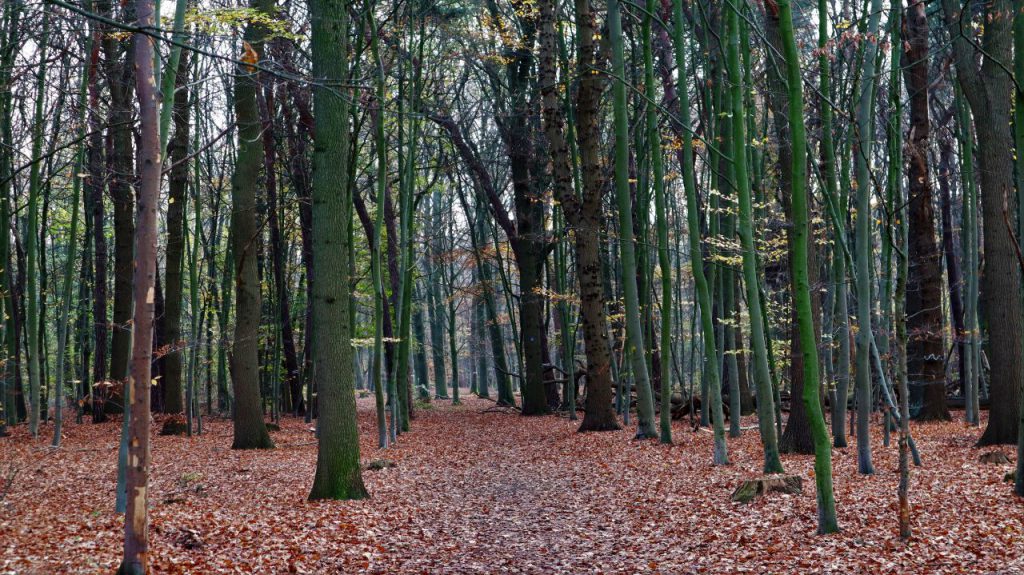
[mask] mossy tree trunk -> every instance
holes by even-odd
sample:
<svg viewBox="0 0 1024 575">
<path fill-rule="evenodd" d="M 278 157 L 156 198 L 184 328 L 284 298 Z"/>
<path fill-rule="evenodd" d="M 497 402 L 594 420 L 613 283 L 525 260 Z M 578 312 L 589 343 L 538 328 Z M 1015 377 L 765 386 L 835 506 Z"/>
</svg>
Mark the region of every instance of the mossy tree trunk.
<svg viewBox="0 0 1024 575">
<path fill-rule="evenodd" d="M 349 8 L 345 0 L 309 0 L 313 74 L 322 83 L 313 89 L 315 126 L 312 181 L 313 257 L 318 279 L 313 291 L 313 331 L 310 335 L 318 378 L 319 426 L 317 468 L 309 499 L 360 499 L 368 496 L 361 475 L 359 441 L 356 414 L 349 305 L 352 289 L 348 259 L 351 221 L 345 221 L 346 206 L 352 199 L 348 184 L 350 132 L 349 121 L 351 92 L 343 86 L 348 77 Z"/>
</svg>

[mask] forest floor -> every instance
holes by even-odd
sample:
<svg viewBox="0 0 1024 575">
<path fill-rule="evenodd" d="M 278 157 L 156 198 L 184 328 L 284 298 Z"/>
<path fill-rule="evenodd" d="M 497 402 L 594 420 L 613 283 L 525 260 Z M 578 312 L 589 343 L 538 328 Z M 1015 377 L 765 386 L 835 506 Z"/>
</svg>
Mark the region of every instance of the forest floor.
<svg viewBox="0 0 1024 575">
<path fill-rule="evenodd" d="M 1001 479 L 1011 466 L 979 463 L 983 450 L 972 447 L 978 433 L 961 422 L 915 425 L 914 431 L 925 465 L 912 471 L 913 539 L 907 544 L 898 539 L 896 520 L 896 442 L 884 449 L 878 425 L 873 427 L 876 475 L 857 476 L 855 447 L 833 451 L 840 534 L 817 537 L 811 457 L 784 456 L 786 471 L 803 477 L 804 491 L 799 495 L 772 494 L 747 505 L 730 502 L 730 493 L 744 479 L 758 477 L 761 454 L 756 428 L 729 442 L 731 467 L 711 466 L 711 434 L 676 421 L 673 446 L 633 441 L 633 430 L 599 434 L 575 434 L 576 423 L 562 417 L 524 418 L 509 413 L 483 412 L 492 403 L 474 398 L 457 408 L 439 401 L 419 412 L 411 433 L 401 436 L 395 449 L 377 450 L 372 400 L 359 399 L 363 460 L 388 459 L 397 466 L 363 473 L 372 499 L 353 502 L 306 502 L 317 458 L 314 436 L 301 419 L 285 418 L 273 452 L 232 452 L 230 421 L 206 419 L 206 434 L 198 437 L 154 437 L 150 498 L 153 573 L 345 573 L 430 574 L 553 573 L 1024 573 L 1024 504 Z M 49 449 L 49 425 L 38 440 L 30 440 L 23 425 L 0 443 L 0 574 L 113 573 L 120 559 L 123 519 L 113 513 L 119 422 L 67 426 L 62 448 Z"/>
</svg>

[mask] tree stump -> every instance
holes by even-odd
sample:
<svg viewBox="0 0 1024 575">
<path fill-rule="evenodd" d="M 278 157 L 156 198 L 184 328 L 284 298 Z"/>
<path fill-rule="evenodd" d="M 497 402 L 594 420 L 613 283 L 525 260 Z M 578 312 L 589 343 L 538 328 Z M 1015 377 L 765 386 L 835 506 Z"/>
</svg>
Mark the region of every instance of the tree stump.
<svg viewBox="0 0 1024 575">
<path fill-rule="evenodd" d="M 158 434 L 162 436 L 182 436 L 187 434 L 187 424 L 183 415 L 179 414 L 175 414 L 168 417 L 164 422 Z"/>
<path fill-rule="evenodd" d="M 775 475 L 745 481 L 731 494 L 731 500 L 735 502 L 747 503 L 770 492 L 777 492 L 789 494 L 798 494 L 802 492 L 802 478 L 794 475 Z"/>
<path fill-rule="evenodd" d="M 384 459 L 377 459 L 368 463 L 365 467 L 366 470 L 373 471 L 381 470 L 390 468 L 397 467 L 396 463 L 392 461 Z"/>
<path fill-rule="evenodd" d="M 995 450 L 981 455 L 979 458 L 980 463 L 993 464 L 1007 464 L 1012 463 L 1005 453 L 999 450 Z"/>
</svg>

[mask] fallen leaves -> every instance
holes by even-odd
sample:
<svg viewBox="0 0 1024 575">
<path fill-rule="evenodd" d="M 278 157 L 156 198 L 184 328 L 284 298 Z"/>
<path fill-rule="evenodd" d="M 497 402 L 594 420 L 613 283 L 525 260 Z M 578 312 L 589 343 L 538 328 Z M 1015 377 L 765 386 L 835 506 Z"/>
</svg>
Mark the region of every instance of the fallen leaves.
<svg viewBox="0 0 1024 575">
<path fill-rule="evenodd" d="M 529 418 L 483 410 L 491 404 L 470 398 L 464 406 L 423 410 L 394 449 L 376 450 L 372 398 L 359 401 L 363 461 L 379 469 L 363 474 L 372 499 L 353 502 L 306 502 L 315 467 L 316 449 L 302 420 L 285 419 L 275 438 L 282 448 L 267 452 L 230 450 L 231 422 L 208 418 L 203 437 L 159 437 L 154 435 L 150 509 L 153 573 L 274 573 L 488 573 L 977 573 L 1020 570 L 1024 549 L 1024 514 L 1002 479 L 1007 467 L 981 463 L 970 431 L 958 423 L 921 424 L 913 429 L 926 466 L 912 469 L 913 541 L 899 541 L 895 515 L 896 449 L 874 445 L 876 476 L 856 475 L 856 447 L 834 451 L 835 483 L 841 534 L 817 537 L 811 456 L 783 456 L 786 472 L 806 479 L 802 495 L 769 494 L 746 505 L 730 503 L 729 494 L 744 480 L 760 477 L 761 452 L 756 430 L 730 442 L 731 467 L 711 466 L 711 434 L 690 432 L 682 421 L 674 427 L 675 446 L 633 441 L 633 429 L 601 434 L 577 434 L 575 423 L 557 417 Z M 22 425 L 0 443 L 0 463 L 20 469 L 0 512 L 0 573 L 110 573 L 119 562 L 123 522 L 113 511 L 119 422 L 67 426 L 63 449 L 52 451 L 43 439 L 32 441 Z"/>
</svg>

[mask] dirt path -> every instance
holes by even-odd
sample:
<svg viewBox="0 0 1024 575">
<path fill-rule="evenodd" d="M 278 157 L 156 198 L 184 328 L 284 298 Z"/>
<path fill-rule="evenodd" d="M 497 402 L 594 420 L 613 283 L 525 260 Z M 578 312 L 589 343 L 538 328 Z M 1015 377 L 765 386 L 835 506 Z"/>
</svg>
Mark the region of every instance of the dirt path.
<svg viewBox="0 0 1024 575">
<path fill-rule="evenodd" d="M 208 434 L 194 439 L 157 437 L 155 441 L 152 504 L 154 573 L 461 573 L 954 573 L 1013 571 L 1012 562 L 1024 556 L 1024 502 L 1011 498 L 1009 487 L 1000 481 L 1003 467 L 978 464 L 973 434 L 960 423 L 927 425 L 915 429 L 926 467 L 913 473 L 915 541 L 909 546 L 898 542 L 895 520 L 895 449 L 875 445 L 876 476 L 855 476 L 855 447 L 836 452 L 836 485 L 842 534 L 822 538 L 814 535 L 815 508 L 809 457 L 784 457 L 786 471 L 803 476 L 806 491 L 798 496 L 774 496 L 743 507 L 727 499 L 739 480 L 757 475 L 761 457 L 755 430 L 730 443 L 731 467 L 710 466 L 711 434 L 676 426 L 674 447 L 632 440 L 632 431 L 580 436 L 572 422 L 555 417 L 525 419 L 513 414 L 480 413 L 490 404 L 472 399 L 463 407 L 438 406 L 422 410 L 411 434 L 404 435 L 395 449 L 377 451 L 371 401 L 360 400 L 363 460 L 387 458 L 398 466 L 364 474 L 372 499 L 358 502 L 306 503 L 315 463 L 314 436 L 302 421 L 286 420 L 273 452 L 231 452 L 229 421 L 207 421 Z M 19 428 L 14 438 L 0 439 L 0 466 L 18 468 L 12 492 L 0 502 L 0 573 L 111 573 L 120 555 L 121 519 L 112 514 L 118 423 L 99 425 L 70 426 L 63 449 L 51 454 L 44 439 L 32 443 Z"/>
</svg>

